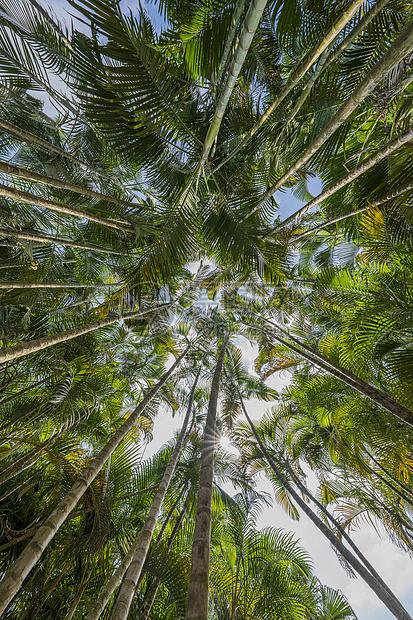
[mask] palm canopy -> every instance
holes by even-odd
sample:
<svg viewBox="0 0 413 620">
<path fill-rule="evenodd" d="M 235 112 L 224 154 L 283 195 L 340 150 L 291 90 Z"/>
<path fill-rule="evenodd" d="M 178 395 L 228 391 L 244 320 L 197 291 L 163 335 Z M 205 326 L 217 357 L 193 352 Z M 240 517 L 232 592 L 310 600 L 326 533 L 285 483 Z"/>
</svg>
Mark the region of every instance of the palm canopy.
<svg viewBox="0 0 413 620">
<path fill-rule="evenodd" d="M 152 532 L 124 617 L 184 617 L 191 580 L 189 551 L 194 531 L 201 445 L 206 408 L 215 385 L 215 420 L 207 420 L 205 437 L 213 437 L 215 470 L 210 485 L 211 532 L 204 541 L 210 557 L 209 611 L 201 612 L 215 618 L 353 618 L 353 612 L 340 595 L 318 584 L 300 548 L 283 532 L 257 532 L 254 519 L 259 502 L 252 471 L 258 459 L 272 478 L 277 497 L 297 517 L 294 492 L 306 493 L 301 462 L 323 476 L 315 503 L 326 524 L 329 503 L 340 511 L 339 522 L 325 533 L 332 543 L 353 545 L 342 529 L 356 526 L 355 513 L 381 520 L 397 544 L 411 552 L 411 458 L 408 439 L 412 420 L 411 381 L 411 75 L 413 43 L 411 6 L 402 0 L 269 2 L 218 1 L 157 2 L 165 26 L 158 28 L 141 7 L 135 13 L 110 0 L 70 0 L 85 26 L 66 28 L 38 1 L 0 0 L 0 202 L 1 429 L 2 570 L 9 569 L 3 581 L 4 617 L 85 617 L 138 536 L 170 456 L 169 447 L 147 463 L 141 457 L 160 403 L 174 415 L 184 407 L 196 368 L 201 368 L 192 424 Z M 278 403 L 257 434 L 238 421 L 250 397 Z M 410 617 L 366 559 L 360 573 L 397 618 Z M 306 204 L 283 222 L 278 214 L 279 193 L 289 189 Z M 295 374 L 290 388 L 279 396 L 263 382 L 273 373 L 287 367 Z M 258 348 L 255 377 L 247 373 L 238 345 L 240 335 Z M 239 457 L 222 454 L 217 433 L 227 431 L 243 450 Z M 100 465 L 75 501 L 71 492 L 98 457 Z M 121 590 L 111 595 L 103 617 L 116 618 L 127 576 Z M 217 312 L 203 312 L 199 298 L 204 291 L 217 302 Z M 316 176 L 322 180 L 322 192 L 313 198 L 307 180 Z M 242 492 L 229 498 L 221 486 L 230 478 Z M 40 563 L 34 560 L 36 540 L 47 540 Z M 57 526 L 53 516 L 63 502 L 67 507 Z M 48 115 L 39 94 L 59 111 Z"/>
</svg>

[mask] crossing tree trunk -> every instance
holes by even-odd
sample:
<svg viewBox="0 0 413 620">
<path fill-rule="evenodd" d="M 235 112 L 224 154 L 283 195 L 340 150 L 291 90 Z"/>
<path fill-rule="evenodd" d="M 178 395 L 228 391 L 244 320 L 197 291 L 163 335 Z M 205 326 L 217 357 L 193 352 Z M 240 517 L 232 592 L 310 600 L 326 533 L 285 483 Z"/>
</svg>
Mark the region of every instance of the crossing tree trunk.
<svg viewBox="0 0 413 620">
<path fill-rule="evenodd" d="M 348 23 L 365 0 L 355 0 L 343 13 L 333 25 L 323 38 L 310 52 L 303 62 L 300 61 L 293 70 L 285 85 L 281 90 L 274 101 L 249 131 L 244 136 L 239 145 L 221 162 L 213 169 L 213 173 L 217 171 L 226 163 L 236 155 L 248 142 L 263 125 L 270 116 L 281 104 L 296 86 L 305 74 L 314 64 L 317 60 L 334 40 L 340 32 Z M 389 0 L 379 0 L 380 8 L 386 4 Z"/>
<path fill-rule="evenodd" d="M 380 406 L 386 409 L 399 419 L 413 426 L 413 411 L 399 403 L 376 387 L 366 382 L 350 371 L 332 361 L 313 349 L 312 349 L 290 334 L 275 324 L 267 320 L 268 323 L 275 328 L 271 332 L 272 337 L 307 361 L 342 381 L 347 385 L 355 389 L 361 394 Z M 263 329 L 245 322 L 245 324 L 265 332 Z M 298 346 L 295 346 L 288 341 L 290 340 Z M 280 336 L 278 332 L 286 336 L 284 337 Z"/>
<path fill-rule="evenodd" d="M 40 233 L 33 233 L 1 227 L 0 230 L 0 236 L 3 236 L 12 238 L 28 240 L 40 243 L 50 243 L 59 245 L 63 245 L 75 248 L 107 254 L 122 256 L 122 252 L 90 244 L 81 243 L 64 238 Z"/>
<path fill-rule="evenodd" d="M 137 204 L 110 196 L 63 180 L 45 175 L 40 174 L 31 170 L 11 164 L 3 160 L 0 160 L 0 172 L 8 174 L 18 178 L 37 182 L 61 189 L 73 192 L 99 200 L 110 202 L 120 205 L 130 207 L 135 209 L 144 207 L 144 205 Z"/>
<path fill-rule="evenodd" d="M 16 189 L 0 183 L 0 195 L 27 204 L 35 205 L 44 208 L 57 212 L 89 220 L 104 226 L 127 233 L 134 233 L 133 227 L 126 222 L 122 222 L 105 218 L 75 207 L 38 196 L 22 190 Z"/>
</svg>

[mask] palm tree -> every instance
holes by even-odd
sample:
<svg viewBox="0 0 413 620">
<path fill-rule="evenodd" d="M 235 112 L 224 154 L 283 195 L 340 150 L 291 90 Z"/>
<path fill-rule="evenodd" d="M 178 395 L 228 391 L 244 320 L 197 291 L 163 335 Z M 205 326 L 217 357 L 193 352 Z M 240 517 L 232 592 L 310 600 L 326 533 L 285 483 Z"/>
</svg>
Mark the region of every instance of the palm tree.
<svg viewBox="0 0 413 620">
<path fill-rule="evenodd" d="M 99 600 L 94 607 L 93 612 L 88 613 L 88 620 L 97 619 L 117 585 L 122 581 L 122 585 L 117 598 L 115 607 L 112 614 L 114 618 L 127 617 L 132 599 L 134 595 L 150 545 L 157 520 L 161 509 L 163 500 L 167 491 L 183 446 L 195 396 L 195 392 L 202 367 L 200 367 L 194 379 L 183 424 L 173 452 L 167 466 L 156 495 L 146 519 L 145 524 L 139 535 L 115 573 L 107 585 Z"/>
<path fill-rule="evenodd" d="M 9 570 L 1 583 L 2 601 L 0 609 L 3 612 L 18 590 L 26 576 L 39 559 L 42 553 L 61 525 L 66 519 L 85 491 L 117 447 L 132 428 L 134 423 L 154 397 L 158 391 L 173 373 L 185 355 L 187 351 L 184 351 L 164 374 L 158 382 L 148 393 L 118 430 L 111 438 L 105 446 L 91 462 L 66 495 L 50 515 L 46 521 L 39 529 L 32 540 Z"/>
<path fill-rule="evenodd" d="M 261 451 L 274 474 L 278 480 L 298 505 L 302 511 L 306 514 L 352 567 L 359 573 L 369 586 L 383 602 L 395 617 L 399 618 L 403 618 L 407 620 L 411 617 L 391 591 L 377 580 L 347 549 L 316 514 L 309 508 L 307 504 L 294 489 L 269 454 L 256 430 L 254 425 L 246 410 L 241 397 L 241 402 L 244 414 L 248 422 Z"/>
<path fill-rule="evenodd" d="M 208 583 L 210 552 L 210 546 L 212 491 L 215 445 L 217 440 L 216 421 L 220 382 L 224 359 L 230 336 L 229 332 L 224 338 L 219 353 L 211 385 L 211 389 L 202 447 L 200 475 L 191 559 L 191 571 L 188 589 L 188 599 L 186 611 L 186 620 L 206 620 L 208 611 Z"/>
<path fill-rule="evenodd" d="M 90 27 L 90 34 L 66 29 L 35 0 L 17 9 L 13 0 L 3 0 L 0 22 L 1 140 L 2 207 L 0 224 L 2 268 L 0 323 L 3 345 L 0 372 L 4 473 L 3 498 L 20 496 L 27 512 L 21 520 L 15 508 L 4 519 L 6 564 L 16 563 L 2 582 L 9 592 L 10 574 L 15 576 L 11 597 L 23 585 L 13 614 L 18 615 L 31 593 L 35 594 L 23 614 L 36 616 L 44 602 L 49 617 L 82 615 L 121 562 L 143 524 L 144 508 L 123 535 L 96 542 L 94 521 L 105 517 L 112 472 L 126 436 L 159 390 L 173 410 L 179 405 L 179 380 L 169 381 L 178 361 L 165 373 L 165 349 L 178 355 L 176 341 L 209 320 L 196 311 L 201 284 L 219 293 L 222 307 L 238 287 L 262 299 L 262 312 L 237 330 L 262 344 L 257 365 L 269 373 L 281 364 L 304 376 L 307 362 L 320 383 L 344 394 L 343 407 L 361 405 L 363 434 L 374 417 L 378 434 L 372 450 L 365 493 L 357 486 L 359 505 L 371 503 L 374 478 L 389 515 L 403 519 L 406 513 L 393 500 L 410 491 L 395 472 L 391 455 L 400 454 L 402 422 L 384 415 L 382 408 L 411 423 L 410 302 L 410 224 L 411 180 L 410 147 L 412 19 L 403 2 L 380 0 L 369 9 L 358 0 L 323 11 L 319 2 L 191 2 L 162 1 L 169 28 L 158 33 L 144 12 L 130 16 L 110 0 L 78 0 L 72 3 Z M 239 411 L 238 388 L 246 378 L 225 338 L 217 358 L 205 433 L 188 602 L 184 599 L 190 559 L 185 551 L 192 529 L 190 499 L 196 480 L 187 483 L 181 497 L 173 484 L 164 501 L 181 510 L 180 531 L 169 545 L 161 537 L 174 526 L 166 518 L 143 566 L 155 523 L 118 598 L 123 617 L 155 602 L 152 614 L 207 618 L 211 525 L 214 550 L 212 486 L 219 384 L 223 397 L 222 420 L 230 427 Z M 238 603 L 249 613 L 261 613 L 261 590 L 253 611 L 244 604 L 250 575 L 257 576 L 246 554 L 234 565 L 237 576 L 231 583 L 231 597 L 211 597 L 213 613 L 235 616 Z M 308 614 L 352 614 L 306 575 L 300 581 L 302 604 Z M 305 200 L 304 211 L 319 203 L 319 215 L 306 214 L 300 223 L 275 220 L 276 190 L 290 187 Z M 49 505 L 36 495 L 43 465 L 59 479 Z M 369 568 L 357 565 L 400 618 L 405 612 Z M 41 89 L 62 113 L 51 119 L 31 92 Z M 348 484 L 357 479 L 354 458 L 349 458 L 343 431 L 341 446 Z M 286 312 L 289 333 L 280 321 L 269 329 L 265 304 L 272 319 L 278 302 Z M 312 174 L 323 179 L 323 191 L 314 199 L 307 191 L 307 180 Z M 118 419 L 126 398 L 134 401 L 134 411 L 127 421 Z M 277 546 L 254 531 L 250 538 L 275 553 Z M 387 440 L 386 457 L 376 451 L 387 427 L 393 446 Z M 118 476 L 127 503 L 129 465 Z M 251 380 L 243 395 L 270 392 Z M 85 523 L 81 545 L 72 553 L 69 546 Z M 241 558 L 241 550 L 226 530 L 226 545 Z M 198 273 L 191 278 L 186 265 L 203 260 Z M 347 248 L 354 253 L 345 265 L 336 257 Z M 226 321 L 233 323 L 239 309 L 225 308 Z M 30 571 L 44 550 L 45 566 Z M 307 396 L 317 397 L 309 382 L 302 381 Z M 291 252 L 292 242 L 300 247 L 299 264 Z M 205 274 L 204 262 L 213 261 L 215 271 Z M 34 538 L 17 560 L 25 539 Z M 105 401 L 104 378 L 111 382 Z M 274 590 L 266 590 L 275 609 Z M 276 583 L 269 566 L 265 577 Z M 139 377 L 140 391 L 130 386 Z M 153 580 L 162 584 L 153 595 Z M 241 471 L 238 481 L 250 484 Z"/>
</svg>

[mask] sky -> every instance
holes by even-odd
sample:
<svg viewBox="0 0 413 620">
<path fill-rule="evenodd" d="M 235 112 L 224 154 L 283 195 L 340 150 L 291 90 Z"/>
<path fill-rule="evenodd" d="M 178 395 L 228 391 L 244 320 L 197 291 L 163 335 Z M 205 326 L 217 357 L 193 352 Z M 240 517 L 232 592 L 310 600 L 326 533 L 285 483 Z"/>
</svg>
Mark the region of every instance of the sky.
<svg viewBox="0 0 413 620">
<path fill-rule="evenodd" d="M 316 575 L 320 578 L 323 583 L 343 592 L 349 601 L 360 620 L 391 620 L 393 616 L 369 588 L 360 578 L 350 579 L 340 565 L 335 554 L 329 544 L 310 521 L 304 516 L 297 522 L 291 520 L 280 507 L 274 504 L 272 508 L 264 509 L 258 523 L 260 527 L 279 527 L 295 532 L 302 545 L 312 556 Z M 408 556 L 389 541 L 386 533 L 381 530 L 375 531 L 371 526 L 363 525 L 353 534 L 354 540 L 402 602 L 408 611 L 413 612 L 413 562 Z M 177 415 L 173 420 L 169 412 L 161 410 L 153 431 L 154 439 L 145 450 L 145 458 L 153 454 L 172 437 L 174 432 L 180 427 L 181 419 Z M 279 205 L 279 214 L 282 220 L 299 208 L 303 204 L 288 192 L 277 192 L 275 197 Z M 71 19 L 67 12 L 77 15 L 65 0 L 53 0 L 53 12 L 61 20 L 69 24 Z M 256 352 L 246 341 L 236 343 L 242 349 L 245 366 L 252 374 Z M 246 404 L 252 419 L 261 419 L 269 404 L 252 401 Z M 277 373 L 267 383 L 272 387 L 280 391 L 288 382 L 288 372 L 284 370 L 284 374 Z M 260 478 L 257 489 L 268 492 L 273 497 L 271 485 L 265 478 Z M 319 193 L 321 186 L 320 179 L 312 179 L 309 184 L 309 190 L 314 194 Z M 138 2 L 124 0 L 122 5 L 137 10 Z M 142 2 L 152 18 L 157 12 L 146 2 Z M 85 26 L 77 22 L 76 28 L 85 32 Z M 47 7 L 47 2 L 42 2 L 43 6 Z"/>
</svg>

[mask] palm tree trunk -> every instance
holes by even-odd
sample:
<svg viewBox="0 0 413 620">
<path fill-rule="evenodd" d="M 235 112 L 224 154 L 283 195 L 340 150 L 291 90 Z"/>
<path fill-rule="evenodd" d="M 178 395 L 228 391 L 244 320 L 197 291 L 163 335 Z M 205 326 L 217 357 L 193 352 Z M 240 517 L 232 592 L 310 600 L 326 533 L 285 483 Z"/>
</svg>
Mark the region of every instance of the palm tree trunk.
<svg viewBox="0 0 413 620">
<path fill-rule="evenodd" d="M 22 129 L 0 118 L 0 128 L 19 139 L 29 143 L 35 144 L 45 151 L 57 154 L 77 165 L 84 170 L 96 176 L 106 180 L 113 184 L 115 178 L 98 170 L 86 162 L 78 159 L 77 157 L 32 133 Z M 126 193 L 133 195 L 117 178 L 116 181 L 117 185 Z M 122 201 L 122 204 L 129 204 Z M 134 206 L 137 206 L 133 203 L 130 203 Z"/>
<path fill-rule="evenodd" d="M 352 30 L 334 50 L 336 42 L 334 39 L 327 48 L 320 55 L 316 66 L 308 81 L 290 113 L 284 122 L 285 128 L 293 120 L 308 97 L 316 81 L 329 65 L 331 65 L 345 50 L 351 43 L 363 30 L 378 13 L 390 0 L 379 0 L 370 10 L 356 25 Z M 240 143 L 238 150 L 242 147 Z"/>
<path fill-rule="evenodd" d="M 140 208 L 146 208 L 145 205 L 134 203 L 116 198 L 99 192 L 64 181 L 60 179 L 40 174 L 36 172 L 23 168 L 2 160 L 0 160 L 0 172 L 8 174 L 18 178 L 37 182 L 57 188 L 73 192 L 99 200 L 110 202 L 120 205 L 130 207 L 135 209 Z"/>
<path fill-rule="evenodd" d="M 400 419 L 413 426 L 413 412 L 399 403 L 377 388 L 364 381 L 349 371 L 314 351 L 302 343 L 299 342 L 300 349 L 293 346 L 285 340 L 274 334 L 274 336 L 278 341 L 292 350 L 308 361 L 329 373 L 355 389 L 361 394 L 387 410 Z M 291 336 L 287 336 L 295 341 Z"/>
<path fill-rule="evenodd" d="M 367 463 L 366 464 L 369 472 L 377 477 L 390 489 L 399 497 L 402 499 L 413 508 L 413 502 L 412 498 L 410 498 L 403 492 L 396 488 L 395 484 L 402 489 L 411 496 L 413 496 L 413 491 L 404 485 L 391 474 L 384 466 L 380 464 L 368 450 L 364 446 L 364 449 L 368 455 L 379 469 L 390 478 L 391 482 L 382 476 L 377 472 Z"/>
<path fill-rule="evenodd" d="M 412 139 L 413 135 L 413 126 L 410 126 L 408 129 L 402 132 L 386 144 L 374 154 L 368 158 L 362 163 L 355 168 L 347 175 L 329 187 L 279 224 L 263 237 L 265 239 L 279 229 L 284 227 L 291 223 L 296 221 L 312 208 L 331 196 L 370 169 L 380 161 L 394 152 L 404 144 Z"/>
<path fill-rule="evenodd" d="M 117 285 L 120 283 L 89 283 L 67 282 L 31 282 L 9 281 L 0 281 L 0 290 L 4 289 L 8 290 L 29 289 L 50 289 L 73 288 L 97 288 L 112 287 Z"/>
<path fill-rule="evenodd" d="M 28 545 L 7 572 L 0 584 L 0 614 L 2 613 L 20 588 L 24 580 L 41 556 L 56 533 L 108 459 L 130 431 L 138 418 L 160 389 L 173 373 L 189 349 L 186 349 L 177 359 L 152 389 L 148 393 L 128 418 L 113 435 L 105 446 L 91 462 L 66 495 L 59 503 Z"/>
<path fill-rule="evenodd" d="M 83 578 L 77 593 L 64 619 L 65 620 L 72 620 L 73 617 L 80 602 L 84 592 L 91 578 L 92 574 L 92 570 L 90 570 Z"/>
<path fill-rule="evenodd" d="M 191 569 L 189 582 L 187 606 L 185 620 L 206 620 L 208 612 L 208 593 L 211 525 L 212 513 L 212 499 L 214 456 L 214 450 L 217 439 L 216 432 L 216 419 L 220 381 L 225 354 L 229 340 L 229 334 L 227 334 L 221 347 L 212 381 L 202 449 L 200 476 L 191 560 Z"/>
<path fill-rule="evenodd" d="M 4 264 L 0 265 L 0 269 L 15 269 L 13 268 L 19 269 L 24 267 L 25 268 L 29 268 L 33 269 L 33 266 L 29 263 L 19 263 L 21 264 L 15 263 L 11 263 L 7 264 Z"/>
<path fill-rule="evenodd" d="M 157 492 L 142 529 L 119 566 L 108 582 L 94 606 L 85 620 L 97 620 L 100 616 L 116 588 L 126 574 L 111 617 L 118 619 L 127 617 L 134 594 L 146 557 L 163 501 L 175 469 L 182 447 L 191 413 L 197 385 L 201 370 L 200 368 L 194 381 L 189 400 L 186 415 L 178 439 L 159 486 Z"/>
<path fill-rule="evenodd" d="M 380 406 L 386 409 L 394 415 L 408 424 L 413 425 L 413 412 L 377 388 L 364 381 L 350 371 L 337 364 L 306 345 L 296 338 L 292 336 L 287 332 L 267 319 L 263 319 L 273 327 L 299 346 L 296 347 L 276 333 L 272 332 L 273 337 L 279 342 L 306 360 L 342 381 L 347 385 L 354 388 L 361 394 Z M 264 331 L 263 329 L 246 323 L 248 326 Z"/>
<path fill-rule="evenodd" d="M 4 545 L 0 546 L 0 552 L 7 549 L 32 536 L 38 531 L 41 526 L 41 525 L 29 529 L 31 530 L 24 531 L 25 533 L 12 541 Z M 110 499 L 99 503 L 99 507 L 103 505 L 117 502 L 128 498 L 133 497 L 144 494 L 153 490 L 157 488 L 157 486 L 153 486 L 138 492 L 132 493 L 122 496 Z M 71 520 L 77 518 L 82 515 L 91 512 L 97 508 L 95 506 L 84 510 L 70 515 L 67 520 Z M 25 481 L 22 483 L 0 499 L 0 501 L 6 497 L 25 484 L 28 481 Z"/>
<path fill-rule="evenodd" d="M 157 578 L 150 591 L 144 608 L 140 616 L 140 620 L 147 620 L 150 613 L 158 591 L 161 581 Z M 166 551 L 169 552 L 172 546 L 173 542 L 181 527 L 183 522 L 188 505 L 190 496 L 190 493 L 188 492 L 184 505 L 176 523 L 167 544 Z"/>
<path fill-rule="evenodd" d="M 98 171 L 87 163 L 80 160 L 78 158 L 62 149 L 30 132 L 22 129 L 0 118 L 0 128 L 22 140 L 36 145 L 44 150 L 48 152 L 52 152 L 65 158 L 79 166 L 83 169 L 96 175 L 110 180 L 110 178 Z"/>
<path fill-rule="evenodd" d="M 220 95 L 213 118 L 209 127 L 205 140 L 200 164 L 203 165 L 206 161 L 214 141 L 217 135 L 230 97 L 234 88 L 254 35 L 268 0 L 252 0 L 241 31 L 239 42 L 234 54 L 225 85 Z"/>
<path fill-rule="evenodd" d="M 380 584 L 384 588 L 389 592 L 391 596 L 394 596 L 390 589 L 351 538 L 342 526 L 330 513 L 323 504 L 320 503 L 298 477 L 287 462 L 286 466 L 295 483 L 306 497 L 315 504 L 318 508 L 334 526 L 340 534 L 348 543 L 367 569 Z M 245 408 L 243 404 L 243 409 L 245 413 Z"/>
<path fill-rule="evenodd" d="M 413 48 L 413 21 L 410 21 L 390 47 L 363 79 L 350 96 L 324 128 L 290 168 L 286 171 L 274 185 L 270 187 L 254 208 L 245 216 L 244 221 L 265 204 L 274 193 L 306 164 L 309 160 L 334 133 L 350 116 L 358 106 L 374 89 L 384 78 Z"/>
<path fill-rule="evenodd" d="M 362 565 L 325 524 L 311 509 L 289 483 L 268 453 L 257 431 L 244 406 L 242 404 L 244 413 L 262 453 L 279 481 L 293 498 L 300 508 L 310 519 L 344 558 L 348 563 L 363 579 L 398 620 L 412 620 L 411 616 L 404 608 L 400 602 L 388 588 L 384 588 L 370 572 Z"/>
<path fill-rule="evenodd" d="M 243 12 L 245 4 L 245 0 L 238 0 L 237 4 L 236 4 L 231 23 L 230 29 L 229 29 L 226 41 L 222 56 L 220 61 L 217 74 L 213 82 L 214 84 L 218 83 L 221 78 L 225 68 L 233 43 L 234 36 Z"/>
<path fill-rule="evenodd" d="M 314 65 L 320 55 L 323 53 L 352 18 L 363 3 L 364 0 L 355 0 L 333 25 L 323 38 L 313 49 L 306 58 L 304 62 L 300 62 L 296 65 L 287 82 L 271 105 L 254 125 L 249 132 L 245 133 L 243 139 L 237 147 L 221 162 L 213 169 L 213 173 L 218 170 L 238 153 L 262 126 L 269 117 L 279 106 L 290 93 L 309 69 Z M 381 1 L 382 5 L 386 4 L 389 0 Z"/>
<path fill-rule="evenodd" d="M 389 201 L 413 189 L 413 183 L 408 183 L 408 184 L 398 189 L 391 192 L 384 197 L 372 202 L 367 206 L 361 208 L 341 216 L 336 217 L 323 222 L 298 235 L 293 235 L 292 240 L 296 241 L 306 237 L 319 230 L 323 229 L 332 224 L 349 218 L 353 216 L 367 211 L 373 208 Z"/>
<path fill-rule="evenodd" d="M 20 358 L 27 355 L 70 340 L 100 328 L 108 326 L 122 320 L 132 319 L 170 307 L 171 303 L 166 303 L 149 310 L 126 313 L 122 315 L 115 317 L 101 319 L 66 331 L 54 334 L 13 346 L 0 349 L 0 364 Z"/>
<path fill-rule="evenodd" d="M 0 185 L 0 196 L 4 196 L 23 203 L 34 205 L 54 211 L 89 220 L 99 224 L 105 226 L 128 233 L 134 232 L 134 228 L 126 222 L 120 222 L 108 219 L 92 214 L 87 211 L 80 209 L 61 203 L 57 202 L 20 190 L 1 184 Z"/>
<path fill-rule="evenodd" d="M 10 237 L 12 238 L 28 240 L 40 243 L 49 243 L 61 245 L 102 253 L 121 256 L 122 252 L 117 251 L 94 245 L 81 243 L 60 237 L 36 233 L 32 233 L 15 230 L 8 228 L 0 228 L 0 236 Z"/>
</svg>

